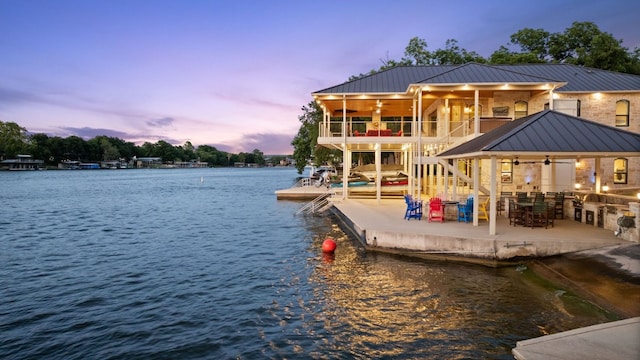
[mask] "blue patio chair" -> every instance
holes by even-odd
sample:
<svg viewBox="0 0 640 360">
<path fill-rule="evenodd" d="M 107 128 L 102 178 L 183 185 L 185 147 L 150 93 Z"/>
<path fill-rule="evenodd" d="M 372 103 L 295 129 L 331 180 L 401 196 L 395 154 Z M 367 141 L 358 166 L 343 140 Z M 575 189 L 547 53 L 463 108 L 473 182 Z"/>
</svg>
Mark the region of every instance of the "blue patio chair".
<svg viewBox="0 0 640 360">
<path fill-rule="evenodd" d="M 404 219 L 408 220 L 412 219 L 416 219 L 420 220 L 422 216 L 422 200 L 414 200 L 412 196 L 408 194 L 404 196 L 407 206 Z"/>
<path fill-rule="evenodd" d="M 458 203 L 458 222 L 459 222 L 464 219 L 465 223 L 467 223 L 473 219 L 473 197 L 469 197 L 466 203 Z"/>
</svg>

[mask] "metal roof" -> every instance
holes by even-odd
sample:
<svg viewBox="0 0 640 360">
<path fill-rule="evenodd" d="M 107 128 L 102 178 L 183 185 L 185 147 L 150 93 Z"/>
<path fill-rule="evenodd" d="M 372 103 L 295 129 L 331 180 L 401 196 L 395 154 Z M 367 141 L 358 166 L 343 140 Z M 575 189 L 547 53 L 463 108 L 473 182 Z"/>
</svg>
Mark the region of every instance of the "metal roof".
<svg viewBox="0 0 640 360">
<path fill-rule="evenodd" d="M 636 92 L 640 90 L 640 76 L 636 75 L 597 69 L 568 64 L 530 64 L 528 65 L 500 65 L 499 67 L 538 76 L 545 76 L 564 80 L 568 84 L 554 91 L 559 92 L 599 92 L 614 91 L 618 92 L 629 91 Z"/>
<path fill-rule="evenodd" d="M 405 93 L 411 84 L 466 84 L 529 83 L 560 82 L 567 83 L 554 91 L 559 92 L 635 92 L 640 91 L 640 76 L 566 64 L 495 65 L 488 65 L 472 63 L 461 65 L 423 66 L 399 66 L 335 86 L 314 92 L 316 94 Z"/>
<path fill-rule="evenodd" d="M 429 78 L 454 68 L 459 65 L 449 65 L 445 66 L 399 66 L 386 70 L 335 86 L 315 92 L 315 94 L 319 94 L 370 93 L 402 93 L 406 92 L 410 84 L 416 84 L 421 80 Z"/>
<path fill-rule="evenodd" d="M 505 154 L 511 155 L 534 156 L 547 155 L 551 157 L 567 155 L 576 156 L 588 153 L 592 156 L 610 157 L 615 156 L 640 156 L 640 134 L 634 133 L 551 110 L 545 110 L 511 122 L 467 142 L 438 154 L 438 157 L 447 158 L 486 156 Z"/>
<path fill-rule="evenodd" d="M 552 79 L 548 77 L 536 76 L 529 75 L 524 73 L 492 66 L 475 63 L 468 63 L 418 82 L 424 84 L 460 84 L 485 83 L 493 84 L 516 83 L 533 83 L 558 82 L 563 82 L 562 80 Z"/>
</svg>

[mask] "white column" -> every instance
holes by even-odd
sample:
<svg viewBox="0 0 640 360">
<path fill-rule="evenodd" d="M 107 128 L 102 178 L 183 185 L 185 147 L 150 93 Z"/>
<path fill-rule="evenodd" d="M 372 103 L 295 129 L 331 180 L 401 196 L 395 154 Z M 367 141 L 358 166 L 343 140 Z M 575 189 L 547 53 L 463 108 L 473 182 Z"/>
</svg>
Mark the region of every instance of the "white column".
<svg viewBox="0 0 640 360">
<path fill-rule="evenodd" d="M 594 171 L 595 175 L 595 192 L 597 193 L 601 193 L 601 158 L 597 157 L 595 159 Z"/>
<path fill-rule="evenodd" d="M 443 166 L 444 175 L 443 182 L 444 182 L 443 187 L 443 191 L 445 199 L 442 200 L 446 200 L 450 199 L 448 195 L 449 193 L 449 174 L 448 176 L 449 171 L 448 164 L 448 160 L 444 160 L 445 164 L 441 165 Z"/>
<path fill-rule="evenodd" d="M 475 107 L 474 112 L 474 132 L 477 137 L 480 133 L 480 115 L 478 111 L 479 107 L 479 90 L 477 89 L 473 92 L 475 93 L 474 106 Z"/>
<path fill-rule="evenodd" d="M 381 146 L 378 142 L 375 145 L 375 157 L 376 179 L 376 195 L 377 203 L 380 203 L 381 199 Z"/>
<path fill-rule="evenodd" d="M 456 201 L 458 201 L 458 173 L 459 159 L 454 159 L 453 162 L 453 185 L 452 196 L 451 200 Z"/>
<path fill-rule="evenodd" d="M 422 134 L 422 87 L 419 93 L 417 114 L 418 116 L 418 132 L 417 145 L 418 149 L 417 156 L 417 169 L 418 175 L 417 194 L 417 198 L 420 199 L 422 191 L 421 192 L 422 168 L 422 158 L 423 154 L 422 147 L 422 140 L 421 142 Z"/>
<path fill-rule="evenodd" d="M 496 178 L 497 166 L 497 157 L 492 155 L 491 159 L 491 163 L 490 167 L 491 169 L 490 192 L 489 229 L 489 235 L 496 235 L 497 205 L 497 182 Z"/>
<path fill-rule="evenodd" d="M 474 197 L 473 206 L 473 225 L 478 227 L 478 216 L 479 194 L 479 184 L 480 180 L 479 167 L 479 158 L 475 158 L 473 161 L 473 199 Z"/>
</svg>

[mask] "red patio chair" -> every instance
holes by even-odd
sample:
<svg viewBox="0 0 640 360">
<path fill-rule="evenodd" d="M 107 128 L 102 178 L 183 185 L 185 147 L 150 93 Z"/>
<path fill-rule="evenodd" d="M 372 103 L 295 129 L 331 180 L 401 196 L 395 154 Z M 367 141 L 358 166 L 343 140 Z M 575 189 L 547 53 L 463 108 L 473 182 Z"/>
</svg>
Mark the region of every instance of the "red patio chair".
<svg viewBox="0 0 640 360">
<path fill-rule="evenodd" d="M 429 202 L 429 206 L 428 221 L 430 222 L 433 220 L 439 220 L 440 222 L 444 222 L 445 213 L 444 209 L 445 207 L 441 199 L 436 197 L 437 198 L 432 198 Z"/>
</svg>

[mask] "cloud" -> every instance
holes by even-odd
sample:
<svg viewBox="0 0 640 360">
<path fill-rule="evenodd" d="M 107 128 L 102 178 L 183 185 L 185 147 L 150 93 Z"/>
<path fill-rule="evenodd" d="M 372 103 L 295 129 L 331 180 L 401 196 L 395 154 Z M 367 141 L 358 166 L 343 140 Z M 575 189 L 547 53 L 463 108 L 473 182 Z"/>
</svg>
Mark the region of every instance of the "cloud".
<svg viewBox="0 0 640 360">
<path fill-rule="evenodd" d="M 105 136 L 117 138 L 140 145 L 145 142 L 151 142 L 153 143 L 162 140 L 174 145 L 182 145 L 184 142 L 178 139 L 173 138 L 161 135 L 135 134 L 109 129 L 84 127 L 80 128 L 72 127 L 61 127 L 62 133 L 53 135 L 58 136 L 65 137 L 74 135 L 87 140 L 94 138 L 97 136 Z"/>
<path fill-rule="evenodd" d="M 23 91 L 5 88 L 0 87 L 0 105 L 6 105 L 23 103 L 28 102 L 36 102 L 40 100 L 38 97 L 31 93 Z"/>
<path fill-rule="evenodd" d="M 93 138 L 97 136 L 103 136 L 114 137 L 118 138 L 123 139 L 131 137 L 131 135 L 124 132 L 109 129 L 97 128 L 84 127 L 80 128 L 70 127 L 62 127 L 61 130 L 62 130 L 70 135 L 74 135 L 80 137 L 84 139 L 89 139 Z"/>
<path fill-rule="evenodd" d="M 293 148 L 291 144 L 293 137 L 289 134 L 261 133 L 255 133 L 253 134 L 245 134 L 239 139 L 235 140 L 231 143 L 213 144 L 209 144 L 220 150 L 234 153 L 247 152 L 251 152 L 255 149 L 258 149 L 266 155 L 289 155 L 293 153 Z"/>
<path fill-rule="evenodd" d="M 151 127 L 164 127 L 172 125 L 175 120 L 174 118 L 170 117 L 166 117 L 162 118 L 153 120 L 147 120 L 146 124 Z"/>
</svg>

